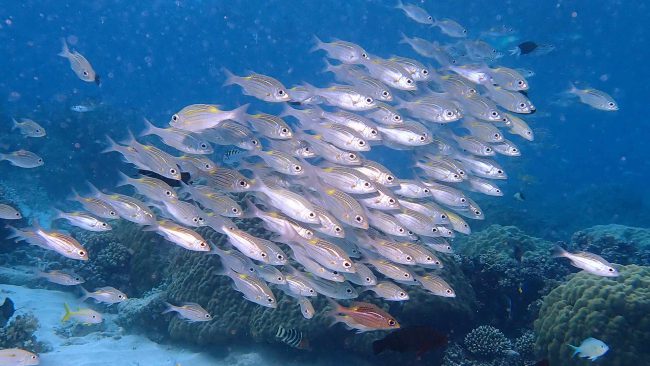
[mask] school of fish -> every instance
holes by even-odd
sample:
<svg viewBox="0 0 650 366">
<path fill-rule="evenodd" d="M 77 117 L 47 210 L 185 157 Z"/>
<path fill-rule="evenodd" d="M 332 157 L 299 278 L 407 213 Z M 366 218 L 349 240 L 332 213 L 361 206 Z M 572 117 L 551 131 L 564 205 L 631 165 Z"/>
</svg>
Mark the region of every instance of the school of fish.
<svg viewBox="0 0 650 366">
<path fill-rule="evenodd" d="M 249 104 L 225 110 L 215 104 L 191 104 L 178 109 L 164 128 L 145 119 L 143 132 L 137 137 L 127 130 L 128 138 L 120 142 L 108 136 L 105 153 L 114 153 L 144 174 L 133 178 L 115 170 L 121 182 L 107 193 L 88 182 L 88 194 L 82 196 L 71 186 L 72 198 L 84 211 L 56 212 L 55 219 L 94 233 L 111 230 L 111 220 L 128 220 L 182 248 L 220 257 L 223 268 L 217 274 L 227 276 L 245 299 L 268 308 L 276 308 L 278 290 L 293 298 L 303 317 L 310 319 L 317 313 L 309 299 L 321 295 L 329 299 L 331 310 L 327 316 L 359 332 L 400 328 L 399 321 L 375 304 L 357 302 L 346 308 L 336 301 L 355 299 L 364 291 L 386 301 L 408 301 L 410 288 L 419 287 L 438 297 L 455 298 L 455 290 L 446 282 L 443 261 L 437 256 L 454 252 L 447 239 L 471 232 L 467 220 L 484 220 L 484 211 L 466 192 L 502 197 L 499 182 L 509 177 L 499 161 L 521 156 L 517 144 L 534 140 L 533 132 L 524 118 L 537 110 L 527 95 L 531 84 L 518 70 L 498 65 L 502 54 L 484 40 L 470 40 L 464 27 L 452 19 L 435 19 L 422 8 L 399 2 L 397 8 L 416 23 L 433 26 L 455 42 L 444 45 L 404 34 L 401 39 L 422 57 L 418 60 L 404 57 L 372 54 L 360 45 L 341 40 L 323 41 L 315 37 L 312 52 L 324 52 L 324 72 L 332 74 L 335 83 L 318 87 L 307 83 L 288 87 L 275 77 L 254 73 L 238 75 L 224 69 L 226 87 L 239 87 L 243 94 L 264 102 L 284 104 L 282 115 L 250 110 Z M 62 231 L 43 229 L 34 218 L 31 228 L 12 228 L 12 238 L 85 262 L 92 256 L 79 241 Z M 617 276 L 616 269 L 602 258 L 586 253 L 571 254 L 557 247 L 555 255 L 569 258 L 575 266 L 601 276 Z M 99 83 L 99 77 L 85 57 L 69 50 L 64 39 L 61 55 L 82 81 Z M 165 313 L 173 313 L 190 322 L 210 321 L 216 314 L 209 314 L 199 303 L 168 304 Z M 409 158 L 401 164 L 412 169 L 413 175 L 402 178 L 370 156 L 373 149 L 387 155 L 392 149 Z M 612 112 L 619 108 L 611 97 L 602 92 L 572 88 L 568 92 L 595 108 Z M 83 288 L 83 299 L 112 305 L 129 299 L 122 291 L 108 286 L 89 291 Z M 41 156 L 22 150 L 0 155 L 0 159 L 22 168 L 35 168 L 44 164 Z M 85 281 L 69 270 L 34 273 L 51 282 L 72 287 Z M 102 314 L 90 309 L 71 310 L 66 304 L 64 319 L 87 324 L 102 322 Z M 45 137 L 45 129 L 32 120 L 24 119 L 12 123 L 27 138 Z M 232 218 L 261 221 L 269 236 L 259 237 L 237 227 Z M 228 246 L 220 247 L 204 239 L 195 229 L 206 225 L 227 238 Z M 22 215 L 9 205 L 0 205 L 0 219 L 22 219 Z M 281 328 L 277 336 L 295 347 L 302 335 L 285 335 Z M 0 356 L 35 360 L 16 350 L 4 350 Z M 124 186 L 132 186 L 131 194 L 117 193 Z"/>
</svg>

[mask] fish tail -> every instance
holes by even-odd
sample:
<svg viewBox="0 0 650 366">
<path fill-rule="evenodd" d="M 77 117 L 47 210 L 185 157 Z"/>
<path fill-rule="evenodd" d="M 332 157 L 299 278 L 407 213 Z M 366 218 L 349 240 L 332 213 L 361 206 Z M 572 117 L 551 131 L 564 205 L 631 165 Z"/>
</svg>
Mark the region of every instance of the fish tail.
<svg viewBox="0 0 650 366">
<path fill-rule="evenodd" d="M 10 225 L 5 225 L 5 229 L 6 229 L 10 231 L 10 235 L 5 238 L 9 240 L 14 239 L 17 242 L 24 239 L 23 238 L 20 234 L 19 230 L 16 228 Z"/>
<path fill-rule="evenodd" d="M 133 146 L 138 143 L 133 133 L 130 128 L 127 128 L 127 132 L 128 134 L 127 139 L 124 143 L 124 145 L 129 146 Z"/>
<path fill-rule="evenodd" d="M 223 86 L 227 86 L 235 84 L 237 84 L 240 78 L 240 77 L 234 74 L 228 69 L 224 67 L 223 66 L 222 71 L 226 77 Z"/>
<path fill-rule="evenodd" d="M 337 67 L 331 64 L 328 60 L 329 59 L 324 59 L 325 65 L 325 67 L 320 71 L 323 73 L 331 72 L 335 74 L 336 74 L 336 71 Z"/>
<path fill-rule="evenodd" d="M 99 197 L 102 194 L 100 190 L 90 182 L 88 181 L 86 181 L 87 186 L 90 188 L 91 192 L 91 196 L 95 197 Z"/>
<path fill-rule="evenodd" d="M 61 210 L 57 208 L 53 208 L 53 210 L 55 214 L 54 219 L 61 219 L 65 213 Z"/>
<path fill-rule="evenodd" d="M 72 192 L 67 198 L 67 200 L 80 202 L 82 198 L 76 190 L 75 188 L 71 188 Z"/>
<path fill-rule="evenodd" d="M 230 119 L 243 125 L 246 125 L 247 112 L 247 108 L 251 105 L 247 103 L 235 109 L 230 112 Z"/>
<path fill-rule="evenodd" d="M 553 247 L 552 252 L 552 256 L 557 258 L 558 257 L 565 257 L 567 253 L 567 251 L 558 245 L 557 245 Z"/>
<path fill-rule="evenodd" d="M 78 299 L 80 302 L 84 302 L 86 300 L 90 297 L 90 293 L 82 286 L 79 286 L 82 292 L 82 296 Z"/>
<path fill-rule="evenodd" d="M 328 305 L 332 308 L 325 314 L 328 316 L 334 317 L 335 319 L 334 323 L 330 324 L 332 325 L 336 323 L 341 321 L 340 316 L 338 315 L 344 308 L 338 303 L 332 299 L 331 298 L 327 298 L 328 301 Z"/>
<path fill-rule="evenodd" d="M 244 200 L 245 205 L 245 209 L 242 217 L 245 218 L 253 218 L 258 217 L 260 210 L 250 199 L 251 198 L 247 197 Z"/>
<path fill-rule="evenodd" d="M 70 318 L 72 314 L 72 313 L 67 303 L 64 303 L 64 307 L 65 313 L 61 321 L 64 322 L 68 321 Z"/>
<path fill-rule="evenodd" d="M 115 142 L 109 135 L 106 135 L 106 139 L 107 141 L 109 146 L 100 152 L 102 153 L 106 153 L 110 152 L 117 151 L 120 146 L 120 145 Z"/>
<path fill-rule="evenodd" d="M 154 125 L 147 118 L 143 118 L 143 120 L 145 124 L 145 128 L 139 135 L 140 137 L 149 135 L 156 134 L 156 131 L 160 129 Z"/>
<path fill-rule="evenodd" d="M 570 344 L 566 344 L 575 352 L 573 352 L 572 357 L 575 357 L 580 351 L 579 347 L 574 346 Z"/>
<path fill-rule="evenodd" d="M 70 52 L 66 41 L 65 38 L 61 38 L 62 48 L 61 52 L 58 53 L 58 56 L 65 57 L 63 58 L 68 58 L 71 54 Z"/>
<path fill-rule="evenodd" d="M 313 52 L 323 49 L 324 43 L 315 35 L 313 35 L 312 38 L 314 45 L 310 50 L 310 52 Z"/>
<path fill-rule="evenodd" d="M 175 306 L 167 302 L 164 302 L 166 309 L 161 313 L 164 314 L 175 311 Z"/>
<path fill-rule="evenodd" d="M 123 186 L 131 184 L 129 183 L 132 178 L 128 176 L 121 171 L 118 171 L 118 181 L 116 185 L 118 187 Z"/>
<path fill-rule="evenodd" d="M 14 118 L 12 118 L 12 122 L 13 122 L 11 130 L 13 131 L 14 130 L 18 128 L 19 126 L 19 125 L 18 121 Z"/>
<path fill-rule="evenodd" d="M 397 2 L 394 8 L 399 9 L 403 9 L 404 7 L 404 5 L 402 1 L 401 0 L 397 0 Z"/>
</svg>

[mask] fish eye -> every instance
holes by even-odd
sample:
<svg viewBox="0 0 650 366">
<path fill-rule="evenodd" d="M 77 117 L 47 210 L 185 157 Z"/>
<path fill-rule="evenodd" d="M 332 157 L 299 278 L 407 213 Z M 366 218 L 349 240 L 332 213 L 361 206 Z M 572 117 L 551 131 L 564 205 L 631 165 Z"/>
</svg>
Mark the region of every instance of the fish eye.
<svg viewBox="0 0 650 366">
<path fill-rule="evenodd" d="M 388 324 L 391 326 L 395 326 L 396 322 L 395 321 L 391 319 L 391 320 L 388 321 Z"/>
<path fill-rule="evenodd" d="M 428 194 L 430 193 L 430 190 L 428 188 L 424 188 L 423 191 L 423 193 Z"/>
<path fill-rule="evenodd" d="M 410 262 L 411 261 L 413 260 L 411 256 L 406 256 L 406 258 L 405 259 Z"/>
<path fill-rule="evenodd" d="M 254 273 L 255 273 L 255 269 L 253 267 L 249 267 L 249 272 Z"/>
<path fill-rule="evenodd" d="M 443 219 L 447 219 L 447 215 L 446 214 L 442 214 L 439 216 Z"/>
<path fill-rule="evenodd" d="M 351 153 L 348 155 L 349 159 L 354 160 L 356 160 L 357 156 L 356 158 L 356 154 Z"/>
<path fill-rule="evenodd" d="M 399 121 L 401 120 L 401 116 L 397 115 L 394 115 L 393 118 L 395 121 Z"/>
<path fill-rule="evenodd" d="M 429 20 L 433 20 L 433 17 L 432 16 L 428 16 L 427 19 Z"/>
<path fill-rule="evenodd" d="M 211 318 L 211 315 L 209 314 L 205 314 L 206 319 L 207 318 Z"/>
<path fill-rule="evenodd" d="M 441 262 L 438 260 L 437 259 L 434 263 L 437 265 L 441 265 Z M 451 249 L 450 246 L 449 249 Z"/>
<path fill-rule="evenodd" d="M 83 73 L 84 76 L 88 76 L 90 74 L 88 72 L 84 70 Z"/>
<path fill-rule="evenodd" d="M 365 141 L 361 140 L 359 140 L 358 143 L 359 146 L 363 146 L 365 145 Z"/>
<path fill-rule="evenodd" d="M 177 170 L 173 168 L 171 168 L 170 170 L 169 168 L 169 173 L 173 175 L 177 174 Z"/>
<path fill-rule="evenodd" d="M 366 59 L 369 59 L 368 55 L 366 53 L 362 53 L 361 56 Z"/>
<path fill-rule="evenodd" d="M 465 34 L 467 33 L 467 30 L 463 29 L 462 33 Z"/>
<path fill-rule="evenodd" d="M 496 189 L 495 192 L 497 193 L 501 193 L 500 189 Z"/>
<path fill-rule="evenodd" d="M 521 86 L 525 85 L 524 84 L 524 81 L 522 80 L 518 80 L 517 84 Z"/>
<path fill-rule="evenodd" d="M 248 186 L 248 183 L 244 180 L 239 180 L 238 184 L 242 187 L 244 187 Z"/>
<path fill-rule="evenodd" d="M 432 227 L 432 232 L 435 233 L 439 232 L 438 231 L 438 230 L 435 226 L 433 229 Z"/>
<path fill-rule="evenodd" d="M 376 136 L 378 134 L 377 130 L 373 129 L 371 129 L 370 132 L 371 135 Z"/>
<path fill-rule="evenodd" d="M 615 106 L 615 103 L 611 102 L 610 103 L 609 101 L 608 106 L 613 107 Z"/>
<path fill-rule="evenodd" d="M 420 136 L 420 141 L 425 141 L 426 139 L 426 137 L 424 136 Z"/>
<path fill-rule="evenodd" d="M 200 245 L 200 247 L 204 247 L 202 248 L 206 247 L 207 244 L 205 242 L 201 242 Z"/>
<path fill-rule="evenodd" d="M 366 97 L 366 101 L 368 104 L 372 104 L 373 103 L 373 99 L 369 97 L 367 99 Z"/>
<path fill-rule="evenodd" d="M 491 114 L 492 117 L 498 117 L 498 112 L 496 111 L 492 111 Z"/>
<path fill-rule="evenodd" d="M 481 215 L 481 211 L 477 210 L 474 211 L 475 215 L 479 216 L 477 215 Z"/>
<path fill-rule="evenodd" d="M 290 131 L 286 128 L 282 128 L 281 131 L 281 133 L 285 134 L 289 132 Z"/>
<path fill-rule="evenodd" d="M 452 293 L 451 289 L 447 289 L 446 292 L 447 294 L 451 294 Z"/>
<path fill-rule="evenodd" d="M 451 117 L 453 116 L 453 112 L 451 111 L 446 111 L 446 115 L 447 117 Z"/>
<path fill-rule="evenodd" d="M 106 227 L 108 225 L 106 223 L 102 222 L 101 225 L 102 227 Z"/>
<path fill-rule="evenodd" d="M 488 153 L 492 152 L 492 148 L 488 147 L 485 149 L 487 153 Z"/>
<path fill-rule="evenodd" d="M 352 289 L 348 288 L 347 287 L 346 291 L 349 295 L 350 294 L 352 293 Z"/>
<path fill-rule="evenodd" d="M 343 263 L 343 266 L 347 268 L 351 267 L 351 263 L 350 263 L 346 261 Z"/>
<path fill-rule="evenodd" d="M 334 229 L 334 231 L 337 233 L 339 233 L 343 230 L 338 226 L 337 225 Z"/>
<path fill-rule="evenodd" d="M 82 250 L 81 250 L 77 253 L 81 256 L 85 256 L 86 254 L 86 252 Z"/>
<path fill-rule="evenodd" d="M 273 299 L 269 297 L 268 299 L 267 297 L 267 302 L 272 303 L 275 301 Z"/>
<path fill-rule="evenodd" d="M 312 293 L 316 292 L 312 289 L 310 289 L 308 290 L 310 294 L 314 294 Z"/>
<path fill-rule="evenodd" d="M 277 277 L 278 282 L 279 281 L 283 281 L 283 278 L 281 277 Z"/>
<path fill-rule="evenodd" d="M 612 268 L 608 268 L 609 273 L 610 272 L 614 272 L 614 269 Z"/>
<path fill-rule="evenodd" d="M 92 315 L 92 318 L 95 319 L 96 317 L 96 315 Z"/>
<path fill-rule="evenodd" d="M 235 214 L 239 212 L 239 209 L 235 207 L 234 206 L 231 210 L 234 214 L 235 212 Z"/>
<path fill-rule="evenodd" d="M 395 199 L 391 198 L 389 198 L 388 202 L 391 204 L 395 204 Z"/>
<path fill-rule="evenodd" d="M 35 131 L 36 133 L 40 133 L 41 132 L 40 129 L 36 129 Z"/>
<path fill-rule="evenodd" d="M 522 102 L 522 103 L 519 104 L 520 109 L 521 108 L 525 108 L 526 106 L 526 104 Z"/>
<path fill-rule="evenodd" d="M 355 221 L 360 222 L 358 223 L 362 223 L 364 220 L 362 216 L 358 215 L 356 216 L 355 217 Z"/>
<path fill-rule="evenodd" d="M 109 215 L 112 216 L 117 216 L 116 212 L 114 211 L 109 211 Z"/>
<path fill-rule="evenodd" d="M 280 89 L 279 89 L 277 93 L 281 96 L 285 94 L 284 90 Z"/>
<path fill-rule="evenodd" d="M 382 96 L 387 97 L 391 94 L 387 91 L 383 91 L 382 94 Z"/>
<path fill-rule="evenodd" d="M 119 296 L 118 294 L 118 298 L 120 299 L 123 299 L 124 296 L 120 294 Z"/>
<path fill-rule="evenodd" d="M 501 136 L 499 133 L 495 133 L 493 136 L 495 139 L 499 139 Z"/>
<path fill-rule="evenodd" d="M 204 166 L 204 167 L 206 170 L 210 170 L 212 167 L 211 165 L 206 163 Z"/>
<path fill-rule="evenodd" d="M 402 275 L 406 278 L 410 278 L 410 274 L 409 273 L 405 273 Z"/>
<path fill-rule="evenodd" d="M 21 214 L 17 212 L 15 215 L 16 217 L 20 217 L 21 215 Z"/>
<path fill-rule="evenodd" d="M 198 219 L 199 218 L 196 217 L 192 218 L 192 221 L 195 223 L 199 222 L 198 221 Z"/>
<path fill-rule="evenodd" d="M 427 256 L 426 259 L 426 261 L 433 261 L 433 259 L 429 256 Z"/>
<path fill-rule="evenodd" d="M 279 254 L 275 257 L 279 260 L 284 260 L 284 256 L 281 254 Z"/>
<path fill-rule="evenodd" d="M 389 176 L 386 177 L 386 180 L 390 182 L 394 180 L 394 177 L 389 175 Z"/>
<path fill-rule="evenodd" d="M 267 256 L 268 255 L 264 252 L 261 252 L 260 254 L 262 258 L 266 258 Z"/>
<path fill-rule="evenodd" d="M 510 150 L 514 153 L 517 153 L 518 151 L 518 149 L 516 148 L 512 148 L 512 150 Z"/>
<path fill-rule="evenodd" d="M 43 161 L 42 157 L 41 159 L 40 157 L 37 161 L 40 163 L 44 162 Z"/>
<path fill-rule="evenodd" d="M 410 79 L 406 79 L 406 83 L 408 84 L 412 84 L 414 82 Z"/>
<path fill-rule="evenodd" d="M 400 292 L 399 295 L 399 297 L 403 297 L 402 298 L 406 296 L 407 295 L 403 292 Z"/>
<path fill-rule="evenodd" d="M 423 69 L 422 72 L 423 75 L 428 75 L 429 73 L 427 69 Z"/>
<path fill-rule="evenodd" d="M 372 282 L 372 279 L 370 277 L 366 277 L 365 279 L 367 283 L 368 281 L 368 283 Z"/>
<path fill-rule="evenodd" d="M 207 149 L 207 147 L 208 147 L 206 143 L 201 143 L 200 146 L 202 149 Z"/>
<path fill-rule="evenodd" d="M 317 215 L 313 212 L 309 212 L 308 216 L 311 218 L 317 217 L 315 216 Z"/>
<path fill-rule="evenodd" d="M 258 145 L 259 143 L 260 142 L 256 139 L 254 139 L 251 141 L 253 145 Z"/>
<path fill-rule="evenodd" d="M 500 169 L 498 169 L 497 172 L 499 174 L 503 174 L 503 171 Z"/>
<path fill-rule="evenodd" d="M 364 185 L 364 187 L 368 188 L 369 187 L 372 185 L 368 182 L 365 182 Z"/>
</svg>

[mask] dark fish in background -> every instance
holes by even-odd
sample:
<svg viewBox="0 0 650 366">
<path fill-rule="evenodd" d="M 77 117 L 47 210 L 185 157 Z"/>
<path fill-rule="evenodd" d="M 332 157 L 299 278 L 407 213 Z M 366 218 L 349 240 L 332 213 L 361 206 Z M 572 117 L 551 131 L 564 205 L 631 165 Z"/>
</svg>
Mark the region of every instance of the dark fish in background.
<svg viewBox="0 0 650 366">
<path fill-rule="evenodd" d="M 390 333 L 382 339 L 373 342 L 373 353 L 376 355 L 382 353 L 383 351 L 390 350 L 402 353 L 409 352 L 416 352 L 418 357 L 434 349 L 447 346 L 448 339 L 445 334 L 440 333 L 430 326 L 412 326 L 399 329 Z"/>
<path fill-rule="evenodd" d="M 138 173 L 142 175 L 158 179 L 163 181 L 172 187 L 181 187 L 180 181 L 186 184 L 190 184 L 191 178 L 190 173 L 186 172 L 181 172 L 181 181 L 173 180 L 174 179 L 167 178 L 156 173 L 146 170 L 138 169 Z"/>
<path fill-rule="evenodd" d="M 516 47 L 510 50 L 510 54 L 518 56 L 521 55 L 534 55 L 538 56 L 547 54 L 551 52 L 555 49 L 555 46 L 548 44 L 538 44 L 532 41 L 527 41 L 520 44 Z"/>
<path fill-rule="evenodd" d="M 287 329 L 279 325 L 275 336 L 279 341 L 288 345 L 291 347 L 304 350 L 311 350 L 308 339 L 303 337 L 303 333 L 301 331 L 294 329 Z"/>
<path fill-rule="evenodd" d="M 521 192 L 516 192 L 513 196 L 515 199 L 522 202 L 526 200 L 526 199 L 523 193 Z"/>
<path fill-rule="evenodd" d="M 513 257 L 518 263 L 522 263 L 522 260 L 524 252 L 525 252 L 522 246 L 518 244 L 515 244 L 513 250 Z"/>
<path fill-rule="evenodd" d="M 0 327 L 4 327 L 9 320 L 13 315 L 15 311 L 15 307 L 13 302 L 10 298 L 6 297 L 2 305 L 0 305 Z"/>
</svg>

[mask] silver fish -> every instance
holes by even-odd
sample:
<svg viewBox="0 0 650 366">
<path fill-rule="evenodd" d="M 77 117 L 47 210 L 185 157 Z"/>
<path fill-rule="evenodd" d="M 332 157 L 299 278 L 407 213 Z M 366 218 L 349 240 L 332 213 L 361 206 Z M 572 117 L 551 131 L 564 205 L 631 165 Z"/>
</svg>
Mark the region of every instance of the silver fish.
<svg viewBox="0 0 650 366">
<path fill-rule="evenodd" d="M 404 301 L 409 300 L 409 296 L 407 292 L 395 284 L 391 282 L 385 281 L 381 281 L 374 286 L 368 287 L 365 291 L 371 291 L 375 293 L 379 297 L 388 301 Z"/>
<path fill-rule="evenodd" d="M 56 219 L 64 219 L 68 221 L 71 225 L 82 228 L 82 229 L 95 232 L 102 232 L 111 230 L 112 228 L 109 224 L 94 217 L 86 213 L 77 211 L 68 213 L 56 209 Z"/>
<path fill-rule="evenodd" d="M 44 165 L 44 160 L 39 156 L 32 152 L 25 150 L 20 150 L 5 154 L 0 153 L 0 161 L 4 160 L 8 161 L 11 165 L 16 166 L 23 168 L 35 168 Z"/>
<path fill-rule="evenodd" d="M 51 270 L 46 272 L 35 270 L 35 275 L 40 278 L 43 278 L 50 282 L 66 286 L 75 286 L 81 284 L 85 282 L 84 278 L 77 274 L 71 271 L 65 271 Z"/>
<path fill-rule="evenodd" d="M 99 303 L 113 304 L 123 302 L 128 299 L 127 295 L 120 291 L 112 287 L 101 287 L 92 292 L 87 291 L 83 286 L 81 288 L 83 296 L 78 300 L 82 302 L 89 298 L 93 299 Z"/>
<path fill-rule="evenodd" d="M 100 79 L 99 75 L 95 72 L 89 61 L 81 54 L 76 51 L 71 52 L 68 47 L 66 40 L 63 38 L 61 38 L 62 46 L 62 50 L 58 55 L 68 60 L 71 68 L 80 79 L 87 82 L 95 82 L 98 86 L 100 83 Z"/>
<path fill-rule="evenodd" d="M 171 127 L 191 132 L 199 132 L 207 129 L 216 127 L 220 124 L 227 120 L 231 120 L 239 122 L 245 122 L 248 104 L 244 105 L 233 110 L 227 111 L 221 110 L 217 105 L 197 104 L 193 104 L 185 107 L 171 117 L 170 124 Z"/>
<path fill-rule="evenodd" d="M 226 69 L 223 70 L 226 75 L 226 80 L 223 86 L 234 85 L 232 84 L 241 86 L 245 95 L 253 96 L 254 97 L 267 102 L 285 102 L 290 100 L 290 97 L 286 87 L 279 81 L 269 76 L 253 73 L 246 76 L 239 76 L 235 75 Z"/>
<path fill-rule="evenodd" d="M 234 281 L 235 289 L 243 294 L 246 299 L 250 301 L 266 307 L 273 308 L 277 308 L 277 302 L 274 295 L 265 282 L 253 276 L 246 274 L 240 274 L 228 269 L 222 274 L 228 276 Z"/>
<path fill-rule="evenodd" d="M 184 303 L 179 306 L 176 306 L 166 302 L 167 309 L 163 311 L 163 315 L 170 312 L 176 312 L 183 319 L 190 322 L 207 322 L 212 320 L 212 316 L 201 306 L 195 303 Z"/>
<path fill-rule="evenodd" d="M 139 136 L 155 135 L 159 137 L 165 144 L 182 152 L 190 154 L 213 154 L 213 149 L 209 142 L 198 135 L 194 133 L 172 127 L 164 129 L 154 126 L 150 121 L 145 118 L 145 129 Z"/>
<path fill-rule="evenodd" d="M 177 224 L 174 222 L 166 220 L 161 220 L 145 229 L 145 231 L 154 231 L 165 238 L 167 240 L 187 250 L 204 252 L 210 251 L 210 247 L 205 239 L 199 234 L 192 230 Z"/>
<path fill-rule="evenodd" d="M 8 205 L 4 204 L 0 204 L 0 219 L 17 220 L 22 218 L 23 217 L 21 213 L 14 208 Z"/>
<path fill-rule="evenodd" d="M 37 138 L 46 136 L 46 132 L 44 128 L 40 125 L 34 121 L 30 119 L 23 119 L 19 122 L 12 118 L 13 123 L 12 130 L 18 129 L 24 137 L 32 137 Z"/>
<path fill-rule="evenodd" d="M 365 60 L 369 60 L 368 53 L 361 47 L 353 43 L 339 40 L 335 40 L 329 43 L 322 42 L 318 37 L 314 36 L 315 46 L 310 51 L 323 50 L 327 53 L 328 57 L 335 59 L 343 63 L 350 64 L 358 64 Z"/>
</svg>

